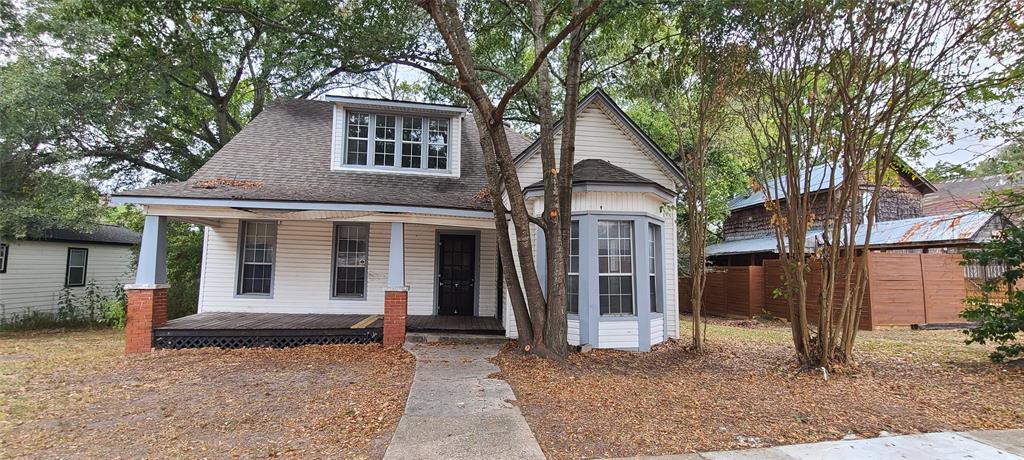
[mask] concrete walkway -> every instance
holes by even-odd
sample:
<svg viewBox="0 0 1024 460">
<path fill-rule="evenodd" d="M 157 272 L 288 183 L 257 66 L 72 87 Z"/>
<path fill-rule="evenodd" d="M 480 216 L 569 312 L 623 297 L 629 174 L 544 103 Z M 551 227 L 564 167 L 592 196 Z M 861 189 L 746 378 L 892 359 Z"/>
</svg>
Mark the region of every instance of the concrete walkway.
<svg viewBox="0 0 1024 460">
<path fill-rule="evenodd" d="M 791 460 L 833 459 L 839 460 L 906 459 L 1024 460 L 1024 430 L 1002 430 L 955 433 L 950 432 L 884 437 L 878 438 L 793 445 L 768 448 L 641 458 L 653 460 L 742 460 L 746 459 Z"/>
<path fill-rule="evenodd" d="M 416 358 L 416 371 L 404 414 L 385 453 L 385 460 L 442 458 L 449 459 L 544 459 L 543 454 L 526 421 L 517 407 L 509 402 L 515 400 L 514 392 L 505 381 L 487 377 L 499 369 L 486 360 L 496 355 L 501 345 L 497 343 L 448 345 L 407 344 L 407 348 Z"/>
</svg>

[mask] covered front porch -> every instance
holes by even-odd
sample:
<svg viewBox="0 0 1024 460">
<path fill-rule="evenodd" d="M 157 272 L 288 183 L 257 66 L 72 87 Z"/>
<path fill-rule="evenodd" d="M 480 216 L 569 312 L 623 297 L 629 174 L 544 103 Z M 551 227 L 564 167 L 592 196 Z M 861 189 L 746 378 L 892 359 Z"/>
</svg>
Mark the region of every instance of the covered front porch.
<svg viewBox="0 0 1024 460">
<path fill-rule="evenodd" d="M 369 210 L 308 210 L 248 208 L 221 206 L 161 206 L 154 203 L 148 205 L 136 284 L 125 287 L 129 295 L 129 326 L 138 318 L 141 324 L 128 328 L 126 348 L 129 352 L 153 348 L 273 346 L 277 347 L 316 343 L 341 343 L 382 341 L 387 345 L 403 344 L 406 331 L 457 332 L 504 334 L 495 234 L 490 213 L 475 211 L 435 211 L 377 212 Z M 203 251 L 197 314 L 167 322 L 159 304 L 166 301 L 166 227 L 171 218 L 192 223 L 203 232 Z"/>
</svg>

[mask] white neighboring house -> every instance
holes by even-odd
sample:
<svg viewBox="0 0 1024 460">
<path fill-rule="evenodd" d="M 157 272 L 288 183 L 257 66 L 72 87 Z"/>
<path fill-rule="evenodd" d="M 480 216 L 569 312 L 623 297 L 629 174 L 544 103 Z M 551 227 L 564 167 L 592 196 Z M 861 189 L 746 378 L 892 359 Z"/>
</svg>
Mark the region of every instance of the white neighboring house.
<svg viewBox="0 0 1024 460">
<path fill-rule="evenodd" d="M 100 225 L 91 233 L 57 229 L 44 232 L 42 238 L 21 240 L 8 243 L 0 243 L 0 313 L 5 320 L 15 316 L 23 316 L 32 312 L 53 312 L 57 310 L 60 293 L 66 287 L 75 295 L 82 294 L 90 284 L 94 284 L 102 296 L 113 296 L 117 287 L 134 278 L 134 268 L 132 264 L 132 247 L 140 242 L 140 234 L 121 227 L 109 225 Z"/>
<path fill-rule="evenodd" d="M 502 279 L 480 141 L 472 113 L 463 107 L 360 98 L 327 96 L 326 100 L 281 100 L 264 110 L 186 182 L 162 184 L 115 194 L 113 204 L 132 203 L 144 206 L 147 217 L 136 284 L 129 287 L 129 352 L 144 351 L 151 346 L 140 334 L 156 331 L 152 342 L 161 347 L 163 335 L 178 337 L 172 347 L 199 343 L 200 329 L 220 329 L 211 344 L 241 346 L 268 329 L 327 327 L 382 328 L 385 345 L 404 340 L 405 330 L 484 329 L 514 337 L 516 330 Z M 665 210 L 681 184 L 681 172 L 602 90 L 594 90 L 579 103 L 573 205 L 574 225 L 569 343 L 641 351 L 679 334 L 675 212 Z M 197 315 L 163 323 L 160 292 L 167 289 L 164 233 L 169 218 L 190 222 L 204 227 L 204 243 Z M 536 144 L 515 132 L 509 135 L 530 208 L 542 213 L 538 182 L 543 176 Z M 138 305 L 154 323 L 132 329 L 132 305 Z M 544 249 L 535 245 L 542 272 Z M 144 291 L 148 292 L 133 303 L 132 294 Z"/>
</svg>

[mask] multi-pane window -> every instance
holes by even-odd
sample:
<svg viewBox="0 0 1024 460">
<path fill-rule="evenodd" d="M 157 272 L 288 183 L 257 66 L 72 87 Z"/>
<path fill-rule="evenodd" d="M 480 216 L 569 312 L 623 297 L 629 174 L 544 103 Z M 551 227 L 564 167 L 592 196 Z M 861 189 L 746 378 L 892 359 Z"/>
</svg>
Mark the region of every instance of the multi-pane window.
<svg viewBox="0 0 1024 460">
<path fill-rule="evenodd" d="M 352 297 L 361 298 L 365 297 L 366 289 L 368 250 L 368 227 L 364 225 L 337 225 L 335 232 L 333 297 Z"/>
<path fill-rule="evenodd" d="M 442 170 L 448 169 L 449 161 L 451 125 L 450 119 L 365 113 L 361 112 L 345 112 L 346 134 L 344 161 L 346 165 Z"/>
<path fill-rule="evenodd" d="M 661 312 L 660 298 L 658 288 L 658 282 L 657 273 L 661 258 L 661 254 L 659 250 L 660 233 L 660 229 L 657 225 L 649 224 L 649 274 L 650 296 L 650 311 L 656 313 Z"/>
<path fill-rule="evenodd" d="M 347 119 L 347 133 L 346 164 L 357 164 L 361 165 L 366 164 L 369 141 L 369 135 L 370 115 L 365 113 L 349 112 Z"/>
<path fill-rule="evenodd" d="M 633 285 L 633 229 L 631 221 L 598 221 L 598 273 L 600 308 L 601 314 L 616 315 L 634 315 Z"/>
<path fill-rule="evenodd" d="M 443 119 L 429 119 L 428 143 L 428 158 L 427 169 L 447 169 L 449 131 L 448 121 Z"/>
<path fill-rule="evenodd" d="M 276 246 L 276 223 L 272 222 L 252 221 L 243 221 L 240 234 L 241 240 L 240 274 L 239 278 L 238 295 L 270 295 Z"/>
<path fill-rule="evenodd" d="M 403 117 L 402 148 L 402 155 L 401 166 L 404 168 L 421 168 L 423 133 L 423 126 L 422 119 L 417 117 Z"/>
<path fill-rule="evenodd" d="M 396 117 L 388 115 L 375 115 L 375 121 L 374 162 L 375 166 L 395 166 Z"/>
<path fill-rule="evenodd" d="M 579 221 L 574 220 L 571 222 L 570 237 L 570 245 L 569 258 L 567 270 L 567 297 L 568 311 L 571 313 L 578 313 L 579 309 L 579 295 L 580 251 L 579 228 Z"/>
<path fill-rule="evenodd" d="M 7 265 L 9 257 L 9 246 L 4 243 L 0 243 L 0 273 L 6 273 L 7 269 Z"/>
<path fill-rule="evenodd" d="M 88 256 L 88 249 L 82 248 L 68 248 L 66 272 L 65 287 L 81 287 L 86 285 L 86 279 Z"/>
</svg>

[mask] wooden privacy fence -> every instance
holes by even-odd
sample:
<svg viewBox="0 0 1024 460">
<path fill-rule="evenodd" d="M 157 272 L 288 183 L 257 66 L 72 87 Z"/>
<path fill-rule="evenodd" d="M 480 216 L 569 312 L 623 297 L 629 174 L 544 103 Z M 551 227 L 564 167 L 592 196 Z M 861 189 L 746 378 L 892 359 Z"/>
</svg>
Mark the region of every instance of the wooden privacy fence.
<svg viewBox="0 0 1024 460">
<path fill-rule="evenodd" d="M 964 306 L 963 300 L 967 293 L 963 268 L 960 264 L 961 256 L 957 254 L 872 253 L 870 257 L 869 278 L 861 310 L 860 329 L 871 329 L 877 326 L 963 322 L 959 315 Z M 705 312 L 710 315 L 742 317 L 751 317 L 766 313 L 782 318 L 789 318 L 788 302 L 784 296 L 774 294 L 784 292 L 781 263 L 777 260 L 765 260 L 763 266 L 727 267 L 723 271 L 709 273 L 704 294 Z M 817 306 L 820 293 L 822 272 L 817 262 L 813 262 L 807 276 L 808 315 L 812 322 L 819 316 Z M 688 278 L 681 278 L 680 285 L 684 313 L 690 311 L 689 299 L 690 283 Z M 837 276 L 834 296 L 838 303 L 844 294 L 845 280 Z"/>
</svg>

